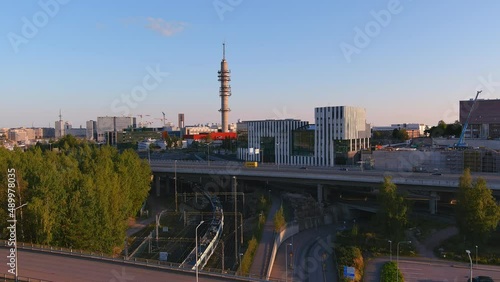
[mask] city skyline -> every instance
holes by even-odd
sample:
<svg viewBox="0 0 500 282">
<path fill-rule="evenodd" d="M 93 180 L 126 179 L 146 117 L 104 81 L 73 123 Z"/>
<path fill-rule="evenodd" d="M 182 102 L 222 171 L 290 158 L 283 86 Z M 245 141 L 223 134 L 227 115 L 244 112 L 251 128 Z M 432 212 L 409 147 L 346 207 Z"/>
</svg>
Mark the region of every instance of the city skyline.
<svg viewBox="0 0 500 282">
<path fill-rule="evenodd" d="M 451 122 L 458 119 L 459 101 L 473 98 L 477 88 L 484 90 L 480 98 L 500 98 L 500 75 L 497 65 L 500 41 L 492 36 L 500 22 L 495 13 L 500 4 L 494 1 L 470 2 L 443 1 L 436 3 L 409 1 L 318 1 L 306 4 L 300 3 L 252 1 L 207 1 L 195 7 L 187 3 L 151 1 L 146 4 L 133 2 L 109 3 L 46 0 L 48 1 L 0 4 L 5 14 L 0 17 L 0 33 L 4 35 L 1 45 L 0 59 L 5 67 L 0 70 L 3 82 L 0 86 L 3 107 L 0 113 L 0 127 L 53 127 L 61 108 L 64 120 L 77 127 L 100 116 L 148 115 L 159 119 L 165 111 L 167 121 L 177 123 L 177 113 L 185 113 L 185 125 L 220 122 L 219 84 L 217 74 L 222 56 L 221 43 L 227 43 L 226 57 L 232 71 L 230 113 L 228 121 L 295 118 L 314 123 L 312 108 L 326 106 L 353 106 L 366 108 L 367 122 L 373 125 L 388 125 L 394 123 L 422 123 L 434 125 L 440 120 Z M 133 91 L 137 94 L 135 99 L 130 98 Z"/>
</svg>

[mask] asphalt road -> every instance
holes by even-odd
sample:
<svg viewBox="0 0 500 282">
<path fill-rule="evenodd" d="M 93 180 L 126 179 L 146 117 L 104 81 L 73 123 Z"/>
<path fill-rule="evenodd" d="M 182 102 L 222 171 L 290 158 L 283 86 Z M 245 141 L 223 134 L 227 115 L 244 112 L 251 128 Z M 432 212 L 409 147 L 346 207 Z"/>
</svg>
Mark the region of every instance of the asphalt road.
<svg viewBox="0 0 500 282">
<path fill-rule="evenodd" d="M 19 250 L 18 259 L 19 257 L 18 272 L 18 276 L 40 279 L 47 281 L 63 282 L 89 282 L 93 281 L 106 282 L 130 282 L 134 281 L 141 282 L 158 282 L 173 281 L 178 282 L 187 281 L 191 282 L 195 280 L 195 273 L 179 273 L 138 266 L 127 265 L 102 261 L 94 260 L 42 253 Z M 225 279 L 217 277 L 210 277 L 204 276 L 200 271 L 199 281 L 234 281 L 234 279 Z M 2 261 L 6 262 L 7 249 L 1 247 L 0 254 Z M 7 273 L 7 263 L 2 263 L 0 273 Z"/>
<path fill-rule="evenodd" d="M 299 174 L 303 175 L 305 174 L 312 178 L 327 176 L 334 176 L 345 177 L 349 179 L 357 176 L 366 179 L 382 181 L 383 176 L 390 175 L 394 177 L 416 181 L 421 180 L 452 181 L 457 182 L 460 174 L 450 174 L 434 175 L 429 172 L 404 172 L 373 170 L 365 170 L 363 171 L 351 169 L 347 171 L 341 170 L 337 168 L 327 167 L 307 167 L 307 169 L 303 169 L 299 166 L 286 166 L 282 165 L 278 166 L 273 164 L 260 164 L 255 168 L 245 168 L 242 163 L 232 162 L 211 162 L 209 167 L 207 162 L 185 161 L 177 161 L 177 173 L 201 172 L 206 170 L 212 173 L 220 173 L 225 174 L 230 173 L 238 176 L 240 171 L 259 172 L 267 172 L 269 176 L 292 173 L 296 175 Z M 151 168 L 155 171 L 160 172 L 173 170 L 174 162 L 161 160 L 151 160 Z M 472 173 L 473 177 L 482 176 L 490 185 L 500 185 L 500 175 L 489 173 Z"/>
<path fill-rule="evenodd" d="M 399 258 L 399 266 L 404 276 L 406 282 L 466 282 L 469 276 L 470 264 L 457 262 L 440 260 L 435 260 L 416 258 L 405 258 Z M 390 258 L 387 257 L 373 259 L 368 262 L 365 271 L 365 282 L 379 282 L 380 269 L 385 262 Z M 479 265 L 479 266 L 473 268 L 473 277 L 483 275 L 492 277 L 494 281 L 500 281 L 500 267 L 498 266 Z M 393 257 L 394 261 L 397 258 Z"/>
<path fill-rule="evenodd" d="M 278 250 L 270 277 L 271 281 L 312 281 L 316 282 L 331 281 L 336 281 L 336 274 L 334 270 L 333 252 L 332 248 L 334 239 L 335 229 L 333 225 L 328 225 L 304 231 L 297 234 L 283 242 Z M 288 271 L 284 268 L 288 262 Z M 323 271 L 323 261 L 325 264 L 325 271 Z M 291 242 L 292 246 L 285 247 Z M 291 258 L 294 263 L 289 263 Z"/>
</svg>

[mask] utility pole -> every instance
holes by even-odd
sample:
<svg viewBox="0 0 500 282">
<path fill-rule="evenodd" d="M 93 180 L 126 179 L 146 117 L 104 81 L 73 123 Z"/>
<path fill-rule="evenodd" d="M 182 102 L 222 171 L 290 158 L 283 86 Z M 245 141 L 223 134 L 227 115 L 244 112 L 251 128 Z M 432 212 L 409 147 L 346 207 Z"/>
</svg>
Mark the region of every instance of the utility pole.
<svg viewBox="0 0 500 282">
<path fill-rule="evenodd" d="M 224 273 L 225 266 L 224 263 L 225 258 L 224 257 L 224 241 L 222 240 L 219 241 L 222 243 L 222 273 Z"/>
<path fill-rule="evenodd" d="M 237 221 L 237 198 L 236 193 L 237 195 L 237 189 L 236 176 L 232 176 L 233 180 L 234 200 L 234 219 L 235 237 L 235 246 L 234 244 L 235 252 L 235 259 L 236 263 L 238 259 L 238 247 L 237 249 L 238 244 L 238 240 Z"/>
<path fill-rule="evenodd" d="M 175 195 L 175 200 L 176 212 L 178 212 L 178 208 L 177 185 L 177 175 L 176 170 L 177 164 L 177 160 L 174 160 L 174 179 Z"/>
</svg>

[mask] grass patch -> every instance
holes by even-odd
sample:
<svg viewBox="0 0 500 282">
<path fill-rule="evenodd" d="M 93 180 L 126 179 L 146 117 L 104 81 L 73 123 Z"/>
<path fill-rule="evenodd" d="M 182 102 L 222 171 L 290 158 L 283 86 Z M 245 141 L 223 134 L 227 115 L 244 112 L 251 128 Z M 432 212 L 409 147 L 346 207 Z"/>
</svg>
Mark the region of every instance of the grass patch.
<svg viewBox="0 0 500 282">
<path fill-rule="evenodd" d="M 248 246 L 243 256 L 240 268 L 241 275 L 245 276 L 248 275 L 251 266 L 258 246 L 259 244 L 258 240 L 254 237 L 251 237 L 253 238 L 248 242 Z"/>
<path fill-rule="evenodd" d="M 476 263 L 476 245 L 466 241 L 464 239 L 461 235 L 457 235 L 446 240 L 434 250 L 435 254 L 439 257 L 464 262 L 469 262 L 469 258 L 465 250 L 470 250 L 473 263 Z M 486 244 L 478 244 L 477 260 L 479 264 L 500 265 L 500 245 L 497 244 L 500 240 L 500 233 L 496 230 Z"/>
</svg>

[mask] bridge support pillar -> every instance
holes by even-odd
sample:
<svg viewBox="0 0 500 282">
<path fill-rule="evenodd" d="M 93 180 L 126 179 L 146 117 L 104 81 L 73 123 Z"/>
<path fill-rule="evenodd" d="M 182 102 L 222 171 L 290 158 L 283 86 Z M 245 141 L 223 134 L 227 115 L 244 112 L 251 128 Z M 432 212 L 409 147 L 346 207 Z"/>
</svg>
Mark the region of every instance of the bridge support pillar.
<svg viewBox="0 0 500 282">
<path fill-rule="evenodd" d="M 317 184 L 317 199 L 318 203 L 322 203 L 323 201 L 323 185 L 321 184 Z"/>
<path fill-rule="evenodd" d="M 160 178 L 159 176 L 155 176 L 155 184 L 156 196 L 159 197 L 160 195 Z"/>
<path fill-rule="evenodd" d="M 434 191 L 430 193 L 429 206 L 430 215 L 431 214 L 436 214 L 437 212 L 437 205 L 439 198 L 439 194 L 438 196 L 437 192 Z"/>
</svg>

